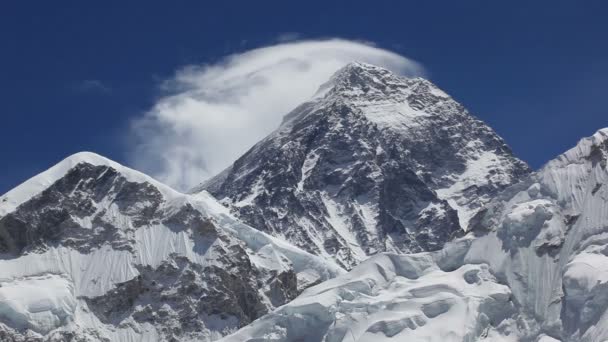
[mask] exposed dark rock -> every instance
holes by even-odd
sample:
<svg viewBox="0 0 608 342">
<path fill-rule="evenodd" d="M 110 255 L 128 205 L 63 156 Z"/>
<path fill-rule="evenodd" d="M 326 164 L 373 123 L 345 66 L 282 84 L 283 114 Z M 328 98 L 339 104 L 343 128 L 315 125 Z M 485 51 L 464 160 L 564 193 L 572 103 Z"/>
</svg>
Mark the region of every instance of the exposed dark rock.
<svg viewBox="0 0 608 342">
<path fill-rule="evenodd" d="M 368 256 L 383 251 L 412 252 L 436 250 L 463 230 L 458 211 L 475 212 L 495 194 L 529 172 L 528 167 L 513 156 L 506 144 L 486 125 L 473 117 L 462 107 L 426 80 L 400 78 L 383 69 L 354 63 L 341 71 L 322 89 L 330 89 L 325 96 L 302 105 L 286 116 L 281 127 L 242 156 L 230 168 L 193 191 L 206 189 L 230 207 L 235 214 L 253 227 L 283 238 L 315 254 L 334 256 L 339 263 L 349 268 Z M 486 173 L 452 194 L 439 194 L 459 182 L 468 165 L 485 155 L 492 156 L 481 167 Z"/>
<path fill-rule="evenodd" d="M 160 192 L 150 184 L 129 182 L 113 168 L 106 166 L 98 166 L 82 163 L 72 169 L 63 177 L 32 199 L 24 203 L 12 212 L 0 219 L 0 252 L 18 255 L 23 252 L 42 249 L 47 245 L 59 244 L 71 247 L 80 251 L 87 252 L 106 243 L 111 244 L 117 249 L 128 248 L 124 243 L 124 239 L 119 232 L 137 228 L 150 222 L 162 200 Z M 103 217 L 106 209 L 102 207 L 97 214 L 99 203 L 103 200 L 115 204 L 121 213 L 131 218 L 134 227 L 116 227 L 114 223 L 105 221 Z M 82 226 L 78 220 L 93 215 L 93 223 L 97 229 Z"/>
</svg>

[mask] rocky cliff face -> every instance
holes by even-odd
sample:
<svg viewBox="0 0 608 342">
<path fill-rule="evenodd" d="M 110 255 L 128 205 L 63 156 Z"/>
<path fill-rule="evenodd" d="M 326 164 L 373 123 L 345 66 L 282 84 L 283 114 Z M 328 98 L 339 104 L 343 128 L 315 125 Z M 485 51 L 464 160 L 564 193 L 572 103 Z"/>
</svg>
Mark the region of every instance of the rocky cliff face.
<svg viewBox="0 0 608 342">
<path fill-rule="evenodd" d="M 304 103 L 287 116 L 277 131 L 259 143 L 221 174 L 198 187 L 194 192 L 206 189 L 230 208 L 234 214 L 254 227 L 286 240 L 317 255 L 333 258 L 348 269 L 373 254 L 384 251 L 405 253 L 436 250 L 467 228 L 470 217 L 501 190 L 529 172 L 528 167 L 514 156 L 501 138 L 482 122 L 474 118 L 459 104 L 427 80 L 402 78 L 382 68 L 360 63 L 352 63 L 336 73 L 311 101 Z"/>
<path fill-rule="evenodd" d="M 296 299 L 221 341 L 255 341 L 262 336 L 272 336 L 274 341 L 385 341 L 531 341 L 540 342 L 579 341 L 605 341 L 608 337 L 608 254 L 606 246 L 608 225 L 608 128 L 586 139 L 536 172 L 500 193 L 471 220 L 471 230 L 467 235 L 448 243 L 439 251 L 405 255 L 382 253 L 365 261 L 348 273 L 308 289 Z"/>
<path fill-rule="evenodd" d="M 65 160 L 48 171 L 33 178 L 0 198 L 0 270 L 0 335 L 3 341 L 74 340 L 80 341 L 183 340 L 214 340 L 249 323 L 270 310 L 294 298 L 310 283 L 323 281 L 342 272 L 340 268 L 242 224 L 206 194 L 192 196 L 181 194 L 141 174 L 94 154 L 80 153 Z"/>
</svg>

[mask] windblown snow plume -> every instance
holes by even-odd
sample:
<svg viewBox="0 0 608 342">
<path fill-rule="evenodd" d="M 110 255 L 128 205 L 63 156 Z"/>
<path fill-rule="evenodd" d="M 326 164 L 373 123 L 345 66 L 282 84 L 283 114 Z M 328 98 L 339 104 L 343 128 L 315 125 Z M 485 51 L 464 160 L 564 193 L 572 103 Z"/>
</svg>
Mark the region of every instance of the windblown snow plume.
<svg viewBox="0 0 608 342">
<path fill-rule="evenodd" d="M 383 66 L 399 74 L 417 75 L 422 73 L 422 69 L 417 63 L 395 53 L 362 43 L 343 40 L 334 39 L 323 41 L 305 41 L 285 43 L 253 50 L 230 56 L 212 65 L 188 66 L 178 71 L 174 78 L 163 84 L 170 94 L 159 99 L 155 106 L 132 126 L 138 141 L 131 154 L 132 164 L 170 185 L 183 190 L 188 189 L 225 168 L 251 146 L 280 125 L 282 116 L 307 99 L 337 70 L 353 60 L 357 60 Z"/>
</svg>

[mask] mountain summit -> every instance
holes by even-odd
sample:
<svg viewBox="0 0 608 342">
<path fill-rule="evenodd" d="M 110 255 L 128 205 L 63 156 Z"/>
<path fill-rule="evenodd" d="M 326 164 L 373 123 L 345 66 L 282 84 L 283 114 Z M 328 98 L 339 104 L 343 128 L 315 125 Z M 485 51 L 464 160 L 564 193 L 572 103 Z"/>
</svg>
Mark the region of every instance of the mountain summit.
<svg viewBox="0 0 608 342">
<path fill-rule="evenodd" d="M 336 72 L 312 99 L 287 114 L 281 126 L 238 159 L 232 166 L 193 191 L 207 190 L 231 209 L 234 214 L 256 228 L 287 240 L 317 255 L 334 258 L 345 267 L 350 268 L 371 255 L 382 251 L 401 252 L 420 252 L 440 249 L 446 241 L 466 230 L 470 218 L 496 193 L 529 172 L 527 165 L 513 156 L 507 145 L 496 133 L 432 83 L 422 78 L 403 78 L 383 68 L 355 61 Z"/>
</svg>

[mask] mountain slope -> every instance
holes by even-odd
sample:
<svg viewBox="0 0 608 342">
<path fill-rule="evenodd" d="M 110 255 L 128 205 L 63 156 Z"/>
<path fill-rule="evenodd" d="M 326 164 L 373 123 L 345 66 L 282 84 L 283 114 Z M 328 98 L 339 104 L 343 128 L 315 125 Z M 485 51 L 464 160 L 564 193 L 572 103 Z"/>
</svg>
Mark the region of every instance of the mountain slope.
<svg viewBox="0 0 608 342">
<path fill-rule="evenodd" d="M 221 341 L 351 341 L 542 341 L 605 341 L 608 337 L 608 255 L 606 245 L 608 229 L 608 129 L 603 129 L 546 165 L 542 169 L 503 191 L 471 220 L 471 231 L 465 236 L 449 243 L 440 251 L 407 255 L 379 254 L 364 262 L 350 272 L 308 289 L 293 301 L 264 316 Z"/>
<path fill-rule="evenodd" d="M 606 238 L 608 231 L 608 129 L 602 129 L 589 138 L 582 139 L 577 145 L 549 163 L 532 176 L 501 194 L 482 212 L 474 220 L 474 229 L 480 232 L 466 258 L 467 262 L 485 262 L 511 287 L 515 299 L 522 308 L 521 319 L 533 331 L 539 331 L 566 341 L 602 341 L 608 339 L 608 284 Z"/>
<path fill-rule="evenodd" d="M 250 322 L 266 312 L 290 300 L 310 284 L 331 278 L 343 272 L 340 267 L 262 233 L 236 220 L 207 193 L 192 196 L 179 193 L 147 176 L 91 153 L 78 153 L 0 197 L 0 340 L 7 341 L 67 340 L 96 341 L 213 340 Z"/>
<path fill-rule="evenodd" d="M 353 62 L 336 73 L 311 101 L 303 104 L 286 116 L 284 122 L 277 131 L 256 145 L 224 172 L 198 187 L 194 192 L 205 189 L 231 208 L 233 213 L 254 227 L 291 242 L 315 254 L 334 258 L 348 269 L 376 252 L 415 252 L 441 249 L 444 243 L 467 227 L 470 217 L 495 194 L 529 172 L 525 164 L 513 156 L 503 141 L 485 124 L 469 115 L 465 109 L 431 83 L 421 78 L 410 79 L 399 77 L 382 68 Z"/>
</svg>

